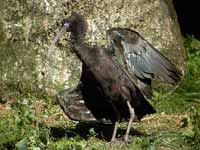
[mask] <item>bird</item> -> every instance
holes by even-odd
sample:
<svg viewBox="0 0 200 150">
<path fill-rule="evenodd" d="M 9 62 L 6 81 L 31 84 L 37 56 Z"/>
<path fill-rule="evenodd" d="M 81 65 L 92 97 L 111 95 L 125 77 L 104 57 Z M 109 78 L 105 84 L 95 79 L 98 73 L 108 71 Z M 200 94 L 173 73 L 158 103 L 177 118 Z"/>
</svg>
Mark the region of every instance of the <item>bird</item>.
<svg viewBox="0 0 200 150">
<path fill-rule="evenodd" d="M 91 114 L 88 120 L 102 120 L 114 124 L 114 128 L 111 141 L 115 141 L 118 125 L 123 120 L 128 120 L 128 126 L 123 140 L 127 143 L 131 125 L 134 119 L 138 119 L 139 120 L 147 114 L 155 113 L 156 111 L 146 99 L 152 97 L 152 91 L 151 82 L 154 77 L 158 77 L 169 83 L 174 84 L 180 80 L 180 73 L 172 63 L 156 49 L 136 32 L 132 30 L 124 28 L 112 28 L 107 31 L 107 37 L 109 44 L 107 48 L 98 46 L 91 46 L 83 41 L 87 31 L 87 24 L 83 16 L 79 13 L 73 12 L 72 15 L 63 21 L 63 29 L 70 33 L 70 43 L 72 51 L 76 54 L 83 64 L 83 69 L 80 81 L 80 83 L 77 87 L 82 99 L 77 99 L 72 102 L 82 103 L 81 107 L 87 108 L 81 110 L 79 114 Z M 68 99 L 67 103 L 61 105 L 66 108 L 70 107 L 70 103 Z M 71 116 L 73 113 L 73 109 L 65 114 Z M 57 99 L 62 99 L 58 94 Z M 76 120 L 81 119 L 81 117 L 77 117 Z M 88 117 L 83 118 L 87 120 Z"/>
</svg>

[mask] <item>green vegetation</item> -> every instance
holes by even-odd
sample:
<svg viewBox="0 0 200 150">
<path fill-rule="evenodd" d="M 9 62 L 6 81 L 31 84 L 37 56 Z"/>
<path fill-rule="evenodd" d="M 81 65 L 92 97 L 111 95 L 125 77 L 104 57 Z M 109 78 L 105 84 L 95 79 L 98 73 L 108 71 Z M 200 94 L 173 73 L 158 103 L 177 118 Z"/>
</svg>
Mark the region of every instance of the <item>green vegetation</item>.
<svg viewBox="0 0 200 150">
<path fill-rule="evenodd" d="M 68 150 L 75 149 L 79 150 L 86 149 L 96 150 L 117 149 L 131 149 L 136 150 L 140 149 L 159 150 L 175 150 L 173 149 L 182 150 L 200 150 L 200 68 L 200 42 L 191 36 L 186 38 L 185 44 L 188 54 L 187 58 L 188 70 L 187 74 L 176 90 L 168 93 L 155 91 L 154 95 L 155 100 L 151 102 L 158 111 L 155 115 L 146 116 L 141 122 L 133 124 L 134 129 L 130 138 L 132 142 L 129 146 L 124 145 L 122 139 L 126 125 L 125 123 L 122 123 L 119 132 L 117 141 L 112 145 L 104 139 L 99 138 L 101 134 L 97 130 L 94 125 L 82 124 L 79 124 L 77 128 L 76 123 L 68 121 L 55 101 L 54 97 L 50 96 L 44 91 L 39 90 L 34 86 L 35 80 L 28 78 L 24 78 L 28 80 L 21 80 L 26 74 L 30 75 L 29 71 L 30 67 L 25 66 L 29 64 L 25 61 L 30 61 L 28 54 L 23 45 L 18 45 L 18 44 L 10 46 L 8 42 L 0 42 L 1 49 L 0 54 L 1 59 L 0 64 L 1 73 L 6 71 L 5 69 L 17 63 L 10 58 L 12 57 L 23 60 L 19 66 L 21 66 L 21 71 L 14 71 L 14 75 L 10 74 L 8 73 L 9 80 L 5 81 L 4 80 L 0 81 L 0 149 L 12 149 L 25 150 L 29 149 L 38 150 L 42 149 L 53 150 Z M 18 76 L 18 80 L 14 80 L 14 76 Z M 23 55 L 17 56 L 23 51 Z M 34 59 L 33 63 L 28 65 L 34 66 Z M 6 63 L 10 65 L 5 67 Z M 16 51 L 12 51 L 14 47 Z"/>
</svg>

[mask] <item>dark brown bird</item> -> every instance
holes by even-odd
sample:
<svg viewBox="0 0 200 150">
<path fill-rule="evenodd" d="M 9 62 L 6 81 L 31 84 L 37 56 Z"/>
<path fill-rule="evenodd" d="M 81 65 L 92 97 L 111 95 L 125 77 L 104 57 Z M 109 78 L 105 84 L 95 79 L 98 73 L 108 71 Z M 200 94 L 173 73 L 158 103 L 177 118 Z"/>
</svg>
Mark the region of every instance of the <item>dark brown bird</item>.
<svg viewBox="0 0 200 150">
<path fill-rule="evenodd" d="M 96 119 L 114 123 L 115 125 L 111 141 L 114 141 L 116 134 L 118 124 L 122 119 L 129 120 L 127 130 L 124 138 L 127 143 L 128 139 L 128 136 L 133 118 L 141 119 L 144 115 L 154 113 L 155 111 L 153 107 L 147 101 L 144 96 L 152 98 L 151 80 L 156 76 L 172 84 L 176 83 L 180 78 L 180 74 L 174 66 L 159 51 L 154 48 L 136 32 L 128 29 L 118 28 L 114 28 L 107 31 L 108 40 L 111 44 L 110 47 L 112 52 L 112 56 L 107 51 L 111 50 L 95 46 L 90 46 L 83 42 L 87 27 L 86 23 L 82 15 L 74 13 L 63 22 L 65 30 L 71 33 L 71 45 L 72 49 L 83 63 L 83 70 L 79 86 L 72 92 L 63 92 L 57 95 L 58 100 L 65 113 L 71 118 L 75 120 L 92 120 Z M 70 100 L 71 96 L 70 95 L 75 92 L 79 95 L 77 99 Z M 68 96 L 64 94 L 62 93 L 67 93 Z"/>
</svg>

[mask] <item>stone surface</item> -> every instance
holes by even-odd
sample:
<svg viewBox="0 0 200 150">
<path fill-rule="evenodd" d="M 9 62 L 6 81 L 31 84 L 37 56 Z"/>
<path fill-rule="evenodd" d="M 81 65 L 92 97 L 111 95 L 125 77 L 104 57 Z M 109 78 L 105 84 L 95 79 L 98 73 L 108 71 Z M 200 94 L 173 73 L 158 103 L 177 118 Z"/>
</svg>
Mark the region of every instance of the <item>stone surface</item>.
<svg viewBox="0 0 200 150">
<path fill-rule="evenodd" d="M 66 0 L 56 1 L 52 0 L 21 1 L 17 0 L 12 2 L 4 1 L 1 10 L 4 15 L 0 18 L 1 29 L 4 34 L 4 41 L 20 45 L 25 50 L 20 53 L 20 49 L 16 55 L 21 57 L 13 62 L 15 67 L 10 68 L 16 76 L 19 72 L 20 68 L 23 72 L 17 80 L 23 79 L 24 78 L 33 80 L 37 80 L 38 87 L 47 89 L 55 93 L 55 88 L 62 86 L 71 86 L 77 83 L 79 76 L 80 76 L 81 64 L 76 58 L 73 53 L 70 52 L 68 43 L 67 41 L 68 37 L 67 33 L 58 43 L 51 58 L 50 62 L 46 58 L 48 47 L 60 28 L 60 23 L 62 19 L 70 15 L 72 11 L 80 12 L 85 16 L 88 22 L 88 26 L 89 30 L 87 36 L 86 41 L 92 44 L 104 45 L 106 42 L 105 36 L 106 30 L 112 27 L 120 27 L 129 28 L 137 31 L 154 46 L 162 51 L 181 71 L 184 75 L 186 69 L 185 60 L 185 51 L 182 38 L 177 20 L 176 13 L 173 7 L 171 0 L 108 0 L 104 1 L 100 0 Z M 20 67 L 26 64 L 33 65 L 32 71 L 33 71 L 36 78 L 31 78 L 33 74 L 26 70 L 28 68 Z M 9 71 L 4 67 L 4 73 L 1 74 L 5 81 L 8 77 Z M 20 64 L 25 57 L 27 60 Z M 8 63 L 8 59 L 3 60 Z M 30 56 L 31 60 L 26 58 Z M 20 54 L 24 54 L 23 58 Z M 34 63 L 28 62 L 33 61 Z"/>
</svg>

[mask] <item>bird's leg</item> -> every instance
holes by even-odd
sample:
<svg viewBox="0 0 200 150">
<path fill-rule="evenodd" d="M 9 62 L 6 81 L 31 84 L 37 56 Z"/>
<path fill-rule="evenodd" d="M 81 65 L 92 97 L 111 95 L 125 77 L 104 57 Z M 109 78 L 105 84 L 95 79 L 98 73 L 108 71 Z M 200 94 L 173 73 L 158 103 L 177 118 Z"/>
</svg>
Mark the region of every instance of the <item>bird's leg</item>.
<svg viewBox="0 0 200 150">
<path fill-rule="evenodd" d="M 127 101 L 128 109 L 129 107 L 130 117 L 130 121 L 129 119 L 128 125 L 125 136 L 124 135 L 124 139 L 125 143 L 128 143 L 128 138 L 132 123 L 135 117 L 135 113 L 134 108 L 133 109 L 129 101 Z"/>
<path fill-rule="evenodd" d="M 112 106 L 114 111 L 116 115 L 116 122 L 114 123 L 114 127 L 111 140 L 110 141 L 112 144 L 115 140 L 116 136 L 119 123 L 120 118 L 120 114 L 117 109 L 116 105 L 113 103 L 112 102 Z"/>
<path fill-rule="evenodd" d="M 114 129 L 112 135 L 111 142 L 114 142 L 116 137 L 118 126 L 119 122 L 115 122 L 114 127 Z"/>
</svg>

